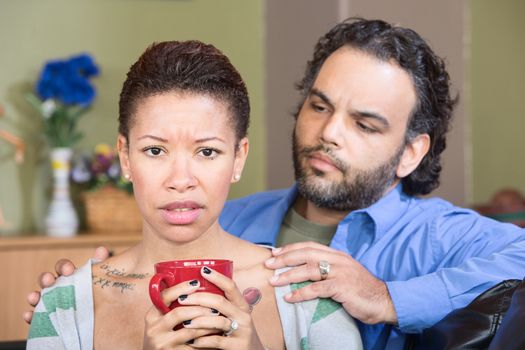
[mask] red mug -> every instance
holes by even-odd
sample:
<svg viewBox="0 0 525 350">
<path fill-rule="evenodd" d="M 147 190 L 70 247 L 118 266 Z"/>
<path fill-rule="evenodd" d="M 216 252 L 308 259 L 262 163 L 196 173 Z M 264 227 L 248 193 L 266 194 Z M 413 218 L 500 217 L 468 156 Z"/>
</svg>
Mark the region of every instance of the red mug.
<svg viewBox="0 0 525 350">
<path fill-rule="evenodd" d="M 165 289 L 186 281 L 198 280 L 200 284 L 198 291 L 212 293 L 224 296 L 224 292 L 214 284 L 203 278 L 201 274 L 202 267 L 206 266 L 232 279 L 233 271 L 233 263 L 231 260 L 211 259 L 195 259 L 193 260 L 178 260 L 162 262 L 155 264 L 155 275 L 151 278 L 149 286 L 149 292 L 151 300 L 158 310 L 165 314 L 179 305 L 178 300 L 174 300 L 168 307 L 164 303 L 161 296 L 161 292 Z"/>
</svg>

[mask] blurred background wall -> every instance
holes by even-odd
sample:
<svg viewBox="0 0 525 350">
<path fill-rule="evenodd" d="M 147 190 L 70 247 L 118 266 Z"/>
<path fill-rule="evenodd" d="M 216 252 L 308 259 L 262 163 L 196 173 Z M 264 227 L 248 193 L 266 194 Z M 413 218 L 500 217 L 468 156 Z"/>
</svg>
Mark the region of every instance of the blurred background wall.
<svg viewBox="0 0 525 350">
<path fill-rule="evenodd" d="M 503 187 L 513 187 L 525 192 L 525 22 L 522 17 L 525 12 L 525 2 L 520 0 L 490 1 L 470 1 L 471 32 L 470 53 L 468 59 L 469 67 L 468 76 L 470 91 L 470 128 L 472 135 L 472 175 L 471 180 L 472 192 L 471 201 L 480 203 L 487 200 L 494 192 Z"/>
<path fill-rule="evenodd" d="M 264 73 L 263 67 L 264 9 L 262 0 L 236 0 L 218 1 L 196 0 L 175 1 L 161 0 L 24 0 L 18 1 L 0 0 L 0 103 L 6 107 L 6 117 L 0 120 L 0 127 L 20 136 L 28 143 L 25 163 L 19 166 L 12 161 L 13 147 L 0 141 L 0 206 L 11 227 L 2 229 L 7 233 L 41 231 L 50 189 L 48 151 L 39 133 L 39 117 L 24 100 L 24 92 L 32 88 L 45 61 L 55 58 L 65 58 L 80 52 L 89 52 L 101 67 L 101 74 L 93 80 L 97 90 L 97 95 L 91 111 L 80 118 L 80 128 L 86 136 L 76 148 L 90 150 L 99 142 L 115 144 L 117 130 L 118 96 L 128 69 L 149 44 L 155 41 L 197 39 L 214 44 L 225 52 L 240 72 L 249 87 L 252 108 L 250 157 L 242 181 L 232 188 L 232 196 L 236 197 L 265 189 L 265 180 L 264 112 L 263 95 Z"/>
<path fill-rule="evenodd" d="M 2 229 L 4 233 L 37 231 L 41 229 L 50 186 L 47 150 L 39 134 L 38 117 L 23 99 L 23 92 L 32 87 L 43 63 L 52 58 L 67 57 L 78 52 L 90 52 L 102 69 L 100 76 L 94 79 L 98 95 L 92 110 L 81 119 L 81 128 L 86 136 L 77 148 L 89 150 L 99 142 L 115 143 L 118 96 L 126 71 L 148 44 L 154 41 L 181 39 L 197 39 L 212 43 L 227 54 L 246 80 L 252 101 L 251 147 L 248 165 L 241 182 L 232 188 L 231 197 L 290 185 L 293 181 L 290 138 L 297 98 L 293 85 L 300 79 L 317 39 L 337 22 L 349 16 L 379 18 L 415 29 L 446 59 L 453 82 L 453 90 L 461 96 L 445 153 L 441 187 L 434 193 L 462 206 L 487 201 L 493 192 L 503 187 L 514 187 L 525 192 L 525 138 L 521 135 L 525 129 L 525 95 L 524 76 L 525 42 L 521 37 L 525 30 L 525 22 L 518 17 L 525 11 L 525 3 L 519 0 L 492 1 L 488 0 L 443 0 L 438 2 L 427 0 L 331 0 L 327 1 L 305 0 L 223 0 L 219 1 L 199 0 L 0 0 L 0 104 L 5 106 L 8 115 L 0 121 L 0 128 L 13 132 L 29 142 L 26 162 L 17 166 L 12 159 L 13 148 L 0 142 L 0 206 L 12 228 Z"/>
</svg>

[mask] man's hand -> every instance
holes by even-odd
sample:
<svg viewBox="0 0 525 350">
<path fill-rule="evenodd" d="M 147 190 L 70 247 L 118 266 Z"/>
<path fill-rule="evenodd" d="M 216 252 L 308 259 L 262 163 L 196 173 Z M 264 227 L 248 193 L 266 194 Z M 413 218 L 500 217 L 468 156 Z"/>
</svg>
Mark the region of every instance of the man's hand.
<svg viewBox="0 0 525 350">
<path fill-rule="evenodd" d="M 45 272 L 40 275 L 38 279 L 38 283 L 41 289 L 49 287 L 53 285 L 59 276 L 69 276 L 75 272 L 76 268 L 72 261 L 65 259 L 60 259 L 55 265 L 56 276 L 50 272 Z M 92 258 L 103 261 L 109 257 L 109 252 L 107 248 L 103 247 L 97 247 Z M 38 303 L 40 299 L 40 291 L 33 291 L 27 295 L 27 301 L 31 307 L 35 307 Z M 30 325 L 33 315 L 33 311 L 27 311 L 23 313 L 23 319 Z"/>
<path fill-rule="evenodd" d="M 285 296 L 285 300 L 292 303 L 317 298 L 330 298 L 342 304 L 345 310 L 352 316 L 367 324 L 386 323 L 397 324 L 397 316 L 385 283 L 374 276 L 364 267 L 349 255 L 317 243 L 309 242 L 301 242 L 278 248 L 273 251 L 273 258 L 268 259 L 265 264 L 268 268 L 275 269 L 289 266 L 294 268 L 271 278 L 270 283 L 274 286 L 279 286 L 307 281 L 314 282 Z M 322 281 L 319 263 L 321 261 L 327 261 L 331 269 Z"/>
</svg>

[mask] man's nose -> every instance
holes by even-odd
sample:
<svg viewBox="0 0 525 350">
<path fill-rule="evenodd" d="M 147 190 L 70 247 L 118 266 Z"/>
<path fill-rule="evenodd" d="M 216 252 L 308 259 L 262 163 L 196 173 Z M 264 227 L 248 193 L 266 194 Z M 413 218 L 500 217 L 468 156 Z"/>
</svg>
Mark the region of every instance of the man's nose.
<svg viewBox="0 0 525 350">
<path fill-rule="evenodd" d="M 345 129 L 344 117 L 343 113 L 338 113 L 336 112 L 329 116 L 324 123 L 322 131 L 320 137 L 322 143 L 331 145 L 338 148 L 342 145 L 342 139 Z"/>
</svg>

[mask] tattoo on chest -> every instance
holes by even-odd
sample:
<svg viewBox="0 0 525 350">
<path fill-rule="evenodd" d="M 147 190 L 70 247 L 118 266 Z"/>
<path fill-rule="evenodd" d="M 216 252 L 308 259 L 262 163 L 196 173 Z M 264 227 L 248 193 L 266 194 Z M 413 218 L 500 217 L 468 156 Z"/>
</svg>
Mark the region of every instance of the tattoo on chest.
<svg viewBox="0 0 525 350">
<path fill-rule="evenodd" d="M 147 278 L 149 275 L 149 273 L 127 273 L 125 269 L 111 267 L 109 264 L 102 264 L 99 268 L 106 273 L 101 277 L 93 273 L 92 281 L 93 285 L 102 289 L 108 288 L 112 288 L 119 289 L 122 294 L 126 291 L 133 291 L 136 285 L 137 284 L 132 281 L 137 280 L 141 280 Z M 127 278 L 127 281 L 117 281 L 115 277 Z"/>
<path fill-rule="evenodd" d="M 101 266 L 100 264 L 100 269 L 105 271 L 106 276 L 113 276 L 124 277 L 134 279 L 144 279 L 149 276 L 149 273 L 127 273 L 125 269 L 119 268 L 115 268 L 111 266 L 108 264 L 102 264 Z"/>
<path fill-rule="evenodd" d="M 242 293 L 245 300 L 249 305 L 251 311 L 256 304 L 259 303 L 262 298 L 262 294 L 259 289 L 258 289 L 254 287 L 250 287 L 246 289 Z"/>
<path fill-rule="evenodd" d="M 93 286 L 98 286 L 102 289 L 107 288 L 115 288 L 120 289 L 121 293 L 124 293 L 124 291 L 129 290 L 134 290 L 135 284 L 136 283 L 132 283 L 116 281 L 103 277 L 99 277 L 95 275 L 94 274 L 92 279 L 93 283 Z"/>
</svg>

